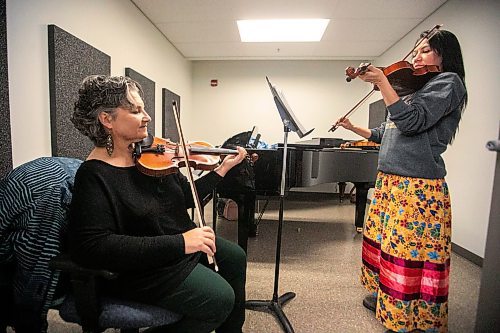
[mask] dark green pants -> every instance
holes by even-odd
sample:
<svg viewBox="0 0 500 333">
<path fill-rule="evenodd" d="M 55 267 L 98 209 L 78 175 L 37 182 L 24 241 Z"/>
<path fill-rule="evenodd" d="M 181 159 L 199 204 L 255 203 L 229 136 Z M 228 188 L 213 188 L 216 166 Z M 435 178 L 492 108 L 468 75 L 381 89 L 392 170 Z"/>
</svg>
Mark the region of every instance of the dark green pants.
<svg viewBox="0 0 500 333">
<path fill-rule="evenodd" d="M 160 302 L 165 307 L 183 315 L 182 319 L 173 325 L 148 331 L 158 332 L 197 333 L 211 332 L 215 329 L 217 333 L 240 333 L 245 319 L 245 293 L 246 271 L 246 254 L 238 245 L 221 238 L 217 237 L 216 242 L 217 251 L 215 256 L 220 272 L 216 272 L 208 266 L 207 255 L 202 255 L 200 262 L 186 279 L 167 298 Z"/>
</svg>

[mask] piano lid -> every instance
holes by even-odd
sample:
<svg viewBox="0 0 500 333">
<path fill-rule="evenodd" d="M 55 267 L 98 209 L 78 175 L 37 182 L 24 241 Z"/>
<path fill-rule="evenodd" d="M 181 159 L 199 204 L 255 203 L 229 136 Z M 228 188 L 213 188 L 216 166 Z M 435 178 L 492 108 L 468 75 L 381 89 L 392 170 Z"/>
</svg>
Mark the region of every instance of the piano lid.
<svg viewBox="0 0 500 333">
<path fill-rule="evenodd" d="M 345 143 L 349 141 L 343 139 L 337 138 L 312 138 L 314 139 L 299 141 L 294 143 L 290 143 L 287 145 L 291 147 L 304 148 L 316 148 L 314 149 L 323 148 L 333 148 L 340 147 L 340 145 Z M 284 144 L 279 144 L 280 147 Z"/>
<path fill-rule="evenodd" d="M 257 126 L 253 126 L 252 130 L 238 133 L 225 141 L 221 147 L 224 148 L 235 148 L 236 146 L 240 146 L 246 148 L 256 148 L 260 140 L 260 135 Z"/>
</svg>

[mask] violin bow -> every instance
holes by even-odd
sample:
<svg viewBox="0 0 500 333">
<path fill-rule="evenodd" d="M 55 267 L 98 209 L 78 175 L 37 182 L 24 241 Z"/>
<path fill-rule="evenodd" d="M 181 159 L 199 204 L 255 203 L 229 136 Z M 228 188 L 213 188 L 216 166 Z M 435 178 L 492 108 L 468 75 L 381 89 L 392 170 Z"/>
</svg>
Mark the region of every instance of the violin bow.
<svg viewBox="0 0 500 333">
<path fill-rule="evenodd" d="M 432 28 L 433 29 L 428 30 L 426 34 L 419 39 L 419 40 L 409 53 L 403 58 L 403 61 L 407 59 L 414 51 L 416 48 L 420 46 L 424 39 L 431 39 L 439 30 L 443 25 L 444 24 L 437 24 L 437 25 Z"/>
<path fill-rule="evenodd" d="M 329 132 L 333 132 L 338 129 L 339 125 L 339 123 L 345 120 L 367 100 L 376 90 L 374 87 L 366 96 L 362 99 L 347 113 L 333 126 L 329 129 Z"/>
<path fill-rule="evenodd" d="M 200 226 L 202 227 L 206 226 L 204 216 L 201 212 L 201 204 L 199 198 L 194 181 L 194 179 L 191 168 L 189 162 L 188 153 L 181 126 L 177 107 L 176 102 L 172 100 L 173 111 L 179 136 L 180 145 L 184 156 L 183 156 L 187 170 L 187 174 L 190 185 L 191 190 Z M 214 268 L 217 273 L 219 269 L 216 261 L 215 256 L 211 256 L 207 254 L 209 264 L 214 264 Z"/>
</svg>

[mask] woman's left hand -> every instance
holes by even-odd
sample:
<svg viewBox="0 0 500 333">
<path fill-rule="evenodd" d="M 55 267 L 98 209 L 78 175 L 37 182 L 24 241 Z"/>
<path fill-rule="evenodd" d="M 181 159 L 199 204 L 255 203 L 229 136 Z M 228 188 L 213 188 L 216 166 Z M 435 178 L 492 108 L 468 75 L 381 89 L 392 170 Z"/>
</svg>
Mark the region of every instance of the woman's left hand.
<svg viewBox="0 0 500 333">
<path fill-rule="evenodd" d="M 237 155 L 227 155 L 223 160 L 220 166 L 217 167 L 214 171 L 218 173 L 220 176 L 224 177 L 227 172 L 232 168 L 243 161 L 246 157 L 248 155 L 246 150 L 245 149 L 241 147 L 237 147 L 238 153 Z"/>
<path fill-rule="evenodd" d="M 381 69 L 378 68 L 372 65 L 369 65 L 366 69 L 364 73 L 359 75 L 359 78 L 366 82 L 368 82 L 378 86 L 379 85 L 385 81 L 389 82 L 388 81 L 387 78 Z M 359 65 L 363 67 L 364 64 Z"/>
<path fill-rule="evenodd" d="M 366 82 L 372 83 L 382 94 L 383 100 L 387 107 L 398 101 L 399 97 L 382 70 L 372 65 L 369 65 L 364 73 L 359 75 L 359 78 Z"/>
</svg>

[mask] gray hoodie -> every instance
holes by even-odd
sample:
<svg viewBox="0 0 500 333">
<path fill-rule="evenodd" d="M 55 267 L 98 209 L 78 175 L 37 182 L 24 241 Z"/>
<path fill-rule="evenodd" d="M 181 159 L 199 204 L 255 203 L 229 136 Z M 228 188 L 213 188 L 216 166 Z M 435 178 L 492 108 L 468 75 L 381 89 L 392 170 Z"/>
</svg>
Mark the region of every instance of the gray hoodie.
<svg viewBox="0 0 500 333">
<path fill-rule="evenodd" d="M 445 164 L 441 156 L 454 136 L 461 118 L 461 106 L 467 91 L 457 73 L 443 72 L 431 79 L 423 88 L 411 95 L 405 96 L 387 108 L 388 114 L 386 122 L 382 123 L 380 127 L 372 129 L 370 140 L 381 144 L 379 156 L 378 169 L 385 173 L 418 178 L 436 179 L 443 178 L 446 174 Z"/>
</svg>

